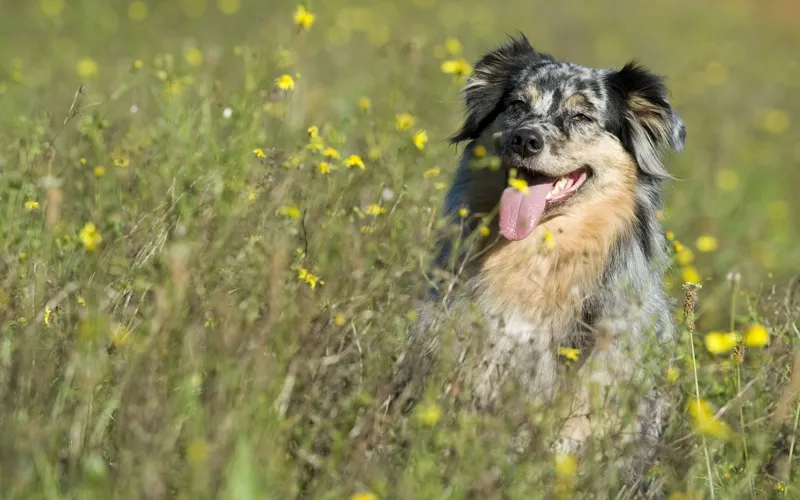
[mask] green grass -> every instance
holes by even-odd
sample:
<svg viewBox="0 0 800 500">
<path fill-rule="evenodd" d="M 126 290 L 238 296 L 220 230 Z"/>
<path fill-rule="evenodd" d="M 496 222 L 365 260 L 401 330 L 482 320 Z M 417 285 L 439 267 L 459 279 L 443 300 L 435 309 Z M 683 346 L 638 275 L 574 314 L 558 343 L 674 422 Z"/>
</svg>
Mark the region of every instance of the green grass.
<svg viewBox="0 0 800 500">
<path fill-rule="evenodd" d="M 445 186 L 455 168 L 458 152 L 445 142 L 463 117 L 458 91 L 464 80 L 441 72 L 443 59 L 474 59 L 519 29 L 540 49 L 583 64 L 617 68 L 633 57 L 667 78 L 676 108 L 688 126 L 688 148 L 666 161 L 678 180 L 667 187 L 664 225 L 684 247 L 669 275 L 678 321 L 682 321 L 682 280 L 701 279 L 695 336 L 682 329 L 671 390 L 676 401 L 654 475 L 675 498 L 792 498 L 800 494 L 797 438 L 800 380 L 797 274 L 800 270 L 798 113 L 800 109 L 797 9 L 786 2 L 636 2 L 509 2 L 501 5 L 483 1 L 313 2 L 314 24 L 307 33 L 292 25 L 293 3 L 221 0 L 150 1 L 143 21 L 128 18 L 130 1 L 0 2 L 0 353 L 0 496 L 4 498 L 295 498 L 302 489 L 309 498 L 347 498 L 362 491 L 383 498 L 546 498 L 567 480 L 581 492 L 617 492 L 620 486 L 603 454 L 579 463 L 576 478 L 560 477 L 551 455 L 537 440 L 520 455 L 512 442 L 520 425 L 545 430 L 557 424 L 549 413 L 519 399 L 495 415 L 477 414 L 441 391 L 453 368 L 446 360 L 437 370 L 420 410 L 382 422 L 383 433 L 368 432 L 424 285 L 421 274 L 430 261 Z M 710 331 L 745 331 L 751 324 L 765 324 L 772 335 L 768 348 L 745 348 L 743 361 L 707 352 L 702 337 Z M 732 430 L 728 440 L 704 434 L 686 410 L 698 393 Z M 328 176 L 318 171 L 321 154 L 307 150 L 309 126 L 317 126 L 323 141 L 342 155 Z M 101 239 L 90 252 L 79 234 L 88 222 L 95 224 Z M 278 92 L 274 81 L 285 73 L 296 77 L 295 90 Z M 699 236 L 713 236 L 719 248 L 701 253 L 694 243 Z M 395 121 L 400 112 L 414 116 L 414 127 L 398 132 Z M 451 36 L 461 41 L 462 53 L 447 55 L 444 42 Z M 360 155 L 366 169 L 344 167 L 348 155 Z M 430 138 L 422 150 L 411 139 L 420 129 Z M 325 281 L 311 288 L 306 272 Z"/>
</svg>

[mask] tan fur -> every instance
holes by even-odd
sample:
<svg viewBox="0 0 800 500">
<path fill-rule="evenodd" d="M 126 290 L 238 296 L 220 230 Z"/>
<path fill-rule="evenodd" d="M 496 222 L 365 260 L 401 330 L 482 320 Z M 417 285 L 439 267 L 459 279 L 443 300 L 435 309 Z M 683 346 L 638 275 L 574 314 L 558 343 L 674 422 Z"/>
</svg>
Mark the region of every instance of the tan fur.
<svg viewBox="0 0 800 500">
<path fill-rule="evenodd" d="M 531 85 L 526 88 L 525 92 L 529 97 L 532 103 L 538 100 L 540 96 L 540 92 L 536 86 L 535 85 Z"/>
<path fill-rule="evenodd" d="M 568 109 L 572 109 L 579 108 L 585 106 L 588 102 L 587 98 L 583 94 L 575 93 L 566 98 L 564 102 L 563 106 Z"/>
</svg>

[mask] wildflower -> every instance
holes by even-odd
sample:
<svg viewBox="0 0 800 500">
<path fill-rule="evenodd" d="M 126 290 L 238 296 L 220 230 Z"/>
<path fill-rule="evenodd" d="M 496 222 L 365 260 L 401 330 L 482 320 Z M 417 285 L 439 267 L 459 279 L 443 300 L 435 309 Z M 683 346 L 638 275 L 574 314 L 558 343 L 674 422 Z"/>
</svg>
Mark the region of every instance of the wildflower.
<svg viewBox="0 0 800 500">
<path fill-rule="evenodd" d="M 81 242 L 88 251 L 93 251 L 102 240 L 102 237 L 100 233 L 97 229 L 94 223 L 88 222 L 81 230 L 79 234 L 79 238 Z"/>
<path fill-rule="evenodd" d="M 284 74 L 275 80 L 275 84 L 278 89 L 285 91 L 290 91 L 295 89 L 295 80 L 289 74 Z"/>
<path fill-rule="evenodd" d="M 469 76 L 472 72 L 472 66 L 463 58 L 452 60 L 447 60 L 441 63 L 441 71 L 446 74 L 452 74 L 461 77 Z"/>
<path fill-rule="evenodd" d="M 113 164 L 116 166 L 124 168 L 129 166 L 130 162 L 128 157 L 121 149 L 117 148 L 112 152 L 111 156 Z"/>
<path fill-rule="evenodd" d="M 487 150 L 485 146 L 481 145 L 478 145 L 474 148 L 473 153 L 476 158 L 482 158 L 486 156 L 487 152 Z"/>
<path fill-rule="evenodd" d="M 523 179 L 513 178 L 509 178 L 508 184 L 515 189 L 527 195 L 529 191 L 527 182 Z"/>
<path fill-rule="evenodd" d="M 423 177 L 425 178 L 429 178 L 438 177 L 440 174 L 440 169 L 437 165 L 433 167 L 428 169 L 423 172 Z"/>
<path fill-rule="evenodd" d="M 720 190 L 730 192 L 736 190 L 740 184 L 740 177 L 736 171 L 729 169 L 720 169 L 716 174 L 715 182 L 717 186 Z"/>
<path fill-rule="evenodd" d="M 315 139 L 319 137 L 319 128 L 316 126 L 312 126 L 307 129 L 307 134 L 308 132 L 309 139 Z"/>
<path fill-rule="evenodd" d="M 578 361 L 580 353 L 580 349 L 565 347 L 558 347 L 558 355 L 566 358 L 573 361 Z"/>
<path fill-rule="evenodd" d="M 731 428 L 724 422 L 714 417 L 711 405 L 707 402 L 701 399 L 694 399 L 689 402 L 688 410 L 693 419 L 695 428 L 698 432 L 719 438 L 725 440 L 731 435 Z"/>
<path fill-rule="evenodd" d="M 278 213 L 283 216 L 296 220 L 300 218 L 300 210 L 297 206 L 289 205 L 284 206 L 280 207 Z"/>
<path fill-rule="evenodd" d="M 676 253 L 676 260 L 680 266 L 687 266 L 694 261 L 694 254 L 692 250 L 680 244 Z"/>
<path fill-rule="evenodd" d="M 700 274 L 694 266 L 687 266 L 683 268 L 682 267 L 681 272 L 682 278 L 684 282 L 697 283 L 701 281 Z"/>
<path fill-rule="evenodd" d="M 327 175 L 332 171 L 332 166 L 327 162 L 323 161 L 319 163 L 318 168 L 320 174 Z"/>
<path fill-rule="evenodd" d="M 310 272 L 305 268 L 301 266 L 298 270 L 298 278 L 301 280 L 306 282 L 310 287 L 310 288 L 315 289 L 319 285 L 323 285 L 324 281 L 318 276 Z"/>
<path fill-rule="evenodd" d="M 562 477 L 574 476 L 577 471 L 577 460 L 572 454 L 560 454 L 555 457 L 554 464 L 556 473 Z"/>
<path fill-rule="evenodd" d="M 85 165 L 87 162 L 86 158 L 83 157 L 79 159 L 79 162 L 82 164 L 80 165 Z"/>
<path fill-rule="evenodd" d="M 460 208 L 458 213 L 461 218 L 465 218 L 468 216 L 469 212 L 470 211 L 466 208 Z"/>
<path fill-rule="evenodd" d="M 129 5 L 127 13 L 129 18 L 134 21 L 138 22 L 143 20 L 147 17 L 148 13 L 148 7 L 146 3 L 138 0 L 133 2 Z"/>
<path fill-rule="evenodd" d="M 38 209 L 40 205 L 37 201 L 31 200 L 29 200 L 24 203 L 24 205 L 27 210 L 34 210 Z"/>
<path fill-rule="evenodd" d="M 331 147 L 327 147 L 322 153 L 326 158 L 333 159 L 340 159 L 341 156 L 337 150 Z"/>
<path fill-rule="evenodd" d="M 364 171 L 365 166 L 361 158 L 357 155 L 351 155 L 343 161 L 347 168 L 351 168 L 356 167 Z"/>
<path fill-rule="evenodd" d="M 414 118 L 411 114 L 407 113 L 402 113 L 397 115 L 396 114 L 395 126 L 398 131 L 404 131 L 409 129 L 413 127 L 415 122 Z"/>
<path fill-rule="evenodd" d="M 667 231 L 665 234 L 666 239 L 669 241 L 673 241 L 675 238 L 674 232 L 672 231 Z"/>
<path fill-rule="evenodd" d="M 680 373 L 678 369 L 672 366 L 670 366 L 667 371 L 667 380 L 671 383 L 676 383 L 679 379 Z"/>
<path fill-rule="evenodd" d="M 251 190 L 250 192 L 249 190 L 247 197 L 248 201 L 252 201 L 251 202 L 256 200 L 258 196 L 257 192 L 253 190 Z"/>
<path fill-rule="evenodd" d="M 376 216 L 379 215 L 386 213 L 386 209 L 377 204 L 371 204 L 366 208 L 365 213 L 368 215 Z"/>
<path fill-rule="evenodd" d="M 744 338 L 744 343 L 749 347 L 761 347 L 766 346 L 769 342 L 769 333 L 765 326 L 760 324 L 756 324 L 749 327 L 745 333 Z"/>
<path fill-rule="evenodd" d="M 411 310 L 406 314 L 406 318 L 410 321 L 413 322 L 417 320 L 418 318 L 418 312 L 415 310 Z"/>
<path fill-rule="evenodd" d="M 715 251 L 718 247 L 717 239 L 713 236 L 709 235 L 703 235 L 698 238 L 695 243 L 696 247 L 700 252 L 707 253 Z"/>
<path fill-rule="evenodd" d="M 333 321 L 336 326 L 341 326 L 345 324 L 346 320 L 346 319 L 345 315 L 341 313 L 337 313 L 334 317 Z"/>
<path fill-rule="evenodd" d="M 306 145 L 306 149 L 314 153 L 318 153 L 324 150 L 325 148 L 322 138 L 318 137 L 312 137 L 309 142 L 310 143 Z"/>
<path fill-rule="evenodd" d="M 424 130 L 420 130 L 412 137 L 412 141 L 418 150 L 423 150 L 428 141 L 428 133 Z"/>
<path fill-rule="evenodd" d="M 140 59 L 135 59 L 132 64 L 133 69 L 137 70 L 141 70 L 142 69 L 144 64 L 142 60 Z"/>
<path fill-rule="evenodd" d="M 102 166 L 99 165 L 94 168 L 93 172 L 96 177 L 100 177 L 104 175 L 105 173 L 105 168 Z"/>
<path fill-rule="evenodd" d="M 52 310 L 48 307 L 46 307 L 43 319 L 46 327 L 50 327 L 51 325 L 51 318 Z"/>
<path fill-rule="evenodd" d="M 76 64 L 76 71 L 79 76 L 83 78 L 90 78 L 96 75 L 98 68 L 97 62 L 90 58 L 86 57 L 79 60 Z"/>
<path fill-rule="evenodd" d="M 78 295 L 77 300 L 78 305 L 84 308 L 86 307 L 86 303 L 85 299 L 81 296 L 79 296 Z"/>
<path fill-rule="evenodd" d="M 231 118 L 233 111 L 231 107 L 225 107 L 222 114 L 224 119 L 228 119 Z"/>
<path fill-rule="evenodd" d="M 309 30 L 313 24 L 315 19 L 315 15 L 309 11 L 308 11 L 306 7 L 302 5 L 298 5 L 298 6 L 294 13 L 293 18 L 295 24 L 305 30 Z"/>
<path fill-rule="evenodd" d="M 711 332 L 706 335 L 704 342 L 707 350 L 714 354 L 721 354 L 732 350 L 738 343 L 739 339 L 735 332 L 729 332 L 725 333 L 721 332 Z"/>
<path fill-rule="evenodd" d="M 463 46 L 459 40 L 455 38 L 451 37 L 445 41 L 445 47 L 446 51 L 452 55 L 457 55 L 463 50 Z"/>
<path fill-rule="evenodd" d="M 435 403 L 432 403 L 421 406 L 417 412 L 417 417 L 421 423 L 425 425 L 432 426 L 437 424 L 441 418 L 441 409 Z"/>
<path fill-rule="evenodd" d="M 485 225 L 481 225 L 478 229 L 479 233 L 482 237 L 487 237 L 489 236 L 491 231 L 490 231 L 489 227 Z"/>
<path fill-rule="evenodd" d="M 367 111 L 371 108 L 371 102 L 370 98 L 364 96 L 359 99 L 359 107 L 362 111 L 366 112 Z"/>
<path fill-rule="evenodd" d="M 189 65 L 196 67 L 202 64 L 204 59 L 203 54 L 200 50 L 195 47 L 188 47 L 183 51 L 184 58 Z"/>
<path fill-rule="evenodd" d="M 186 450 L 186 458 L 188 463 L 193 464 L 201 464 L 205 463 L 208 457 L 208 443 L 202 439 L 196 439 L 191 441 Z"/>
<path fill-rule="evenodd" d="M 442 190 L 446 188 L 447 187 L 446 183 L 442 182 L 438 182 L 434 184 L 434 187 L 438 190 Z"/>
<path fill-rule="evenodd" d="M 257 148 L 253 150 L 253 154 L 257 157 L 255 158 L 264 158 L 267 156 L 261 148 Z"/>
<path fill-rule="evenodd" d="M 360 492 L 353 494 L 350 498 L 350 500 L 378 500 L 378 496 L 373 493 L 369 492 Z"/>
</svg>

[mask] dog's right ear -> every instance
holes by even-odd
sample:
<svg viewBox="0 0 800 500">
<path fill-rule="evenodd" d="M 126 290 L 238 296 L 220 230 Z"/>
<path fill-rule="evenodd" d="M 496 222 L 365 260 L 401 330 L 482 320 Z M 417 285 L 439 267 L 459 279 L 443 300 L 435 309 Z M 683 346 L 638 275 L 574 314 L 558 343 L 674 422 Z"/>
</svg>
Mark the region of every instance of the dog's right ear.
<svg viewBox="0 0 800 500">
<path fill-rule="evenodd" d="M 466 120 L 462 127 L 449 141 L 454 144 L 478 137 L 483 129 L 491 123 L 502 110 L 500 106 L 510 90 L 514 78 L 520 71 L 539 62 L 554 60 L 550 55 L 536 52 L 526 37 L 520 33 L 520 38 L 514 38 L 484 56 L 475 64 L 474 73 L 468 80 L 463 90 L 465 97 L 467 112 Z"/>
</svg>

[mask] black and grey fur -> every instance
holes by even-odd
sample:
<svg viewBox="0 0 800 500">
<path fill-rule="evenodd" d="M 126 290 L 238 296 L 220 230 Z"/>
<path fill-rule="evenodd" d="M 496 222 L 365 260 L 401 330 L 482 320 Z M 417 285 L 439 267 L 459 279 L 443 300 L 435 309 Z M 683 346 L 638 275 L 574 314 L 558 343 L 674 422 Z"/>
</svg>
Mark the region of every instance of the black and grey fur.
<svg viewBox="0 0 800 500">
<path fill-rule="evenodd" d="M 534 50 L 524 35 L 503 45 L 480 59 L 464 90 L 467 114 L 463 127 L 450 139 L 454 143 L 468 142 L 444 206 L 448 215 L 458 220 L 457 210 L 467 207 L 472 215 L 492 214 L 507 183 L 508 168 L 555 177 L 586 167 L 591 175 L 579 192 L 565 203 L 548 209 L 540 223 L 558 227 L 562 220 L 574 220 L 590 202 L 598 204 L 625 179 L 631 178 L 631 218 L 621 217 L 620 229 L 605 241 L 600 233 L 602 262 L 595 273 L 575 285 L 579 305 L 572 316 L 558 308 L 530 311 L 519 305 L 564 270 L 579 253 L 565 254 L 551 260 L 553 270 L 532 271 L 531 281 L 512 291 L 498 288 L 489 275 L 505 263 L 486 264 L 492 251 L 501 248 L 516 259 L 523 255 L 538 260 L 537 247 L 517 252 L 513 246 L 524 242 L 505 242 L 495 237 L 479 239 L 473 231 L 481 222 L 473 216 L 456 242 L 444 241 L 436 273 L 441 278 L 421 309 L 420 319 L 409 339 L 410 347 L 395 381 L 400 388 L 425 375 L 428 363 L 439 351 L 443 323 L 476 306 L 484 320 L 485 333 L 477 366 L 468 370 L 476 406 L 502 408 L 501 384 L 512 378 L 531 398 L 550 402 L 567 391 L 575 403 L 571 410 L 583 412 L 570 422 L 554 446 L 561 451 L 579 452 L 588 428 L 601 433 L 608 409 L 590 408 L 591 387 L 598 387 L 613 400 L 614 388 L 647 382 L 645 365 L 654 355 L 668 361 L 673 338 L 670 306 L 663 290 L 662 274 L 666 263 L 666 242 L 656 215 L 661 206 L 660 183 L 670 177 L 661 161 L 660 152 L 667 147 L 680 151 L 685 143 L 685 127 L 667 99 L 667 91 L 661 79 L 633 62 L 619 70 L 595 69 L 557 60 Z M 649 386 L 640 397 L 629 430 L 642 447 L 638 458 L 623 463 L 631 481 L 639 474 L 662 430 L 665 403 L 656 387 Z M 535 129 L 546 145 L 540 154 L 530 159 L 509 152 L 509 138 L 522 127 Z M 560 381 L 558 347 L 571 346 L 581 349 L 581 364 L 569 388 Z M 481 145 L 501 160 L 500 168 L 475 168 L 474 150 Z M 627 173 L 623 170 L 628 163 L 634 167 Z M 500 283 L 512 281 L 501 275 Z M 645 346 L 656 349 L 646 354 Z M 495 221 L 490 226 L 497 235 Z"/>
</svg>

